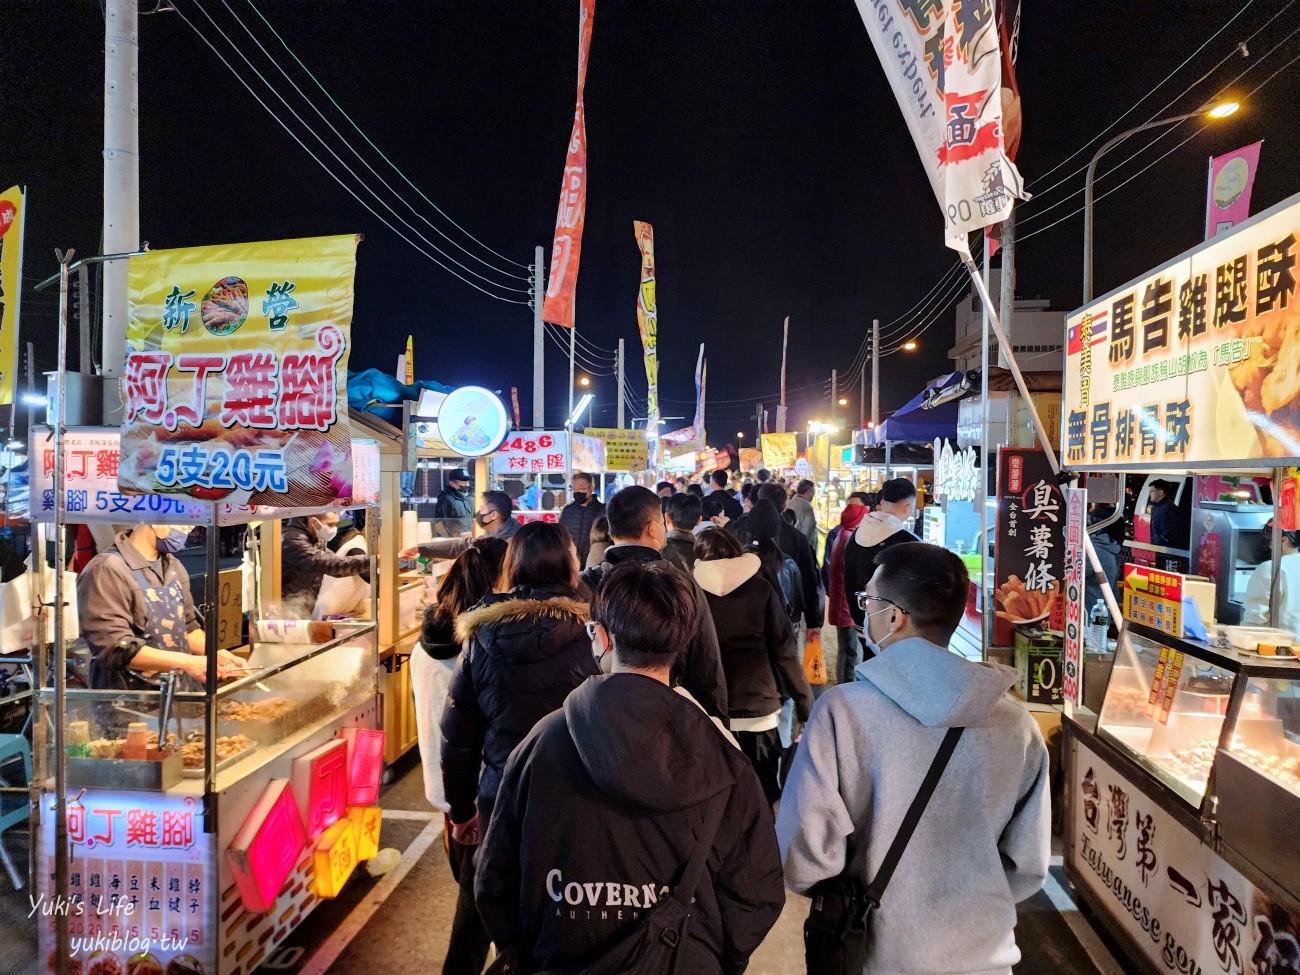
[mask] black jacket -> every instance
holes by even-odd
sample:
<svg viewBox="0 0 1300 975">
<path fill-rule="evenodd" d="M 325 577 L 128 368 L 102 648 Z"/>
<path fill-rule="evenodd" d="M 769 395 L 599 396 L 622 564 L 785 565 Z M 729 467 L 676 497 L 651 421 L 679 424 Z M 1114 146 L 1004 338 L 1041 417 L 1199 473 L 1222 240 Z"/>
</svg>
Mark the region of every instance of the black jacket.
<svg viewBox="0 0 1300 975">
<path fill-rule="evenodd" d="M 519 587 L 509 593 L 491 595 L 457 620 L 456 639 L 467 645 L 453 675 L 441 724 L 444 786 L 453 821 L 461 824 L 474 816 L 476 795 L 482 826 L 487 824 L 508 755 L 541 718 L 558 708 L 572 689 L 599 671 L 583 626 L 589 617 L 588 606 L 555 590 Z"/>
<path fill-rule="evenodd" d="M 739 975 L 780 914 L 785 899 L 779 855 L 770 811 L 751 765 L 694 704 L 652 678 L 628 673 L 590 679 L 566 699 L 563 710 L 543 719 L 511 757 L 476 870 L 477 905 L 488 932 L 499 947 L 519 954 L 526 972 L 554 966 L 581 966 L 677 882 L 703 827 L 708 802 L 730 789 L 727 808 L 713 844 L 677 969 L 695 975 Z"/>
<path fill-rule="evenodd" d="M 313 609 L 324 576 L 339 577 L 359 576 L 370 582 L 370 556 L 365 554 L 342 556 L 331 551 L 325 543 L 317 541 L 308 528 L 306 518 L 293 518 L 286 523 L 282 532 L 282 580 L 281 585 L 282 599 L 287 602 L 296 598 L 308 601 L 307 614 Z"/>
<path fill-rule="evenodd" d="M 712 715 L 724 720 L 729 717 L 726 680 L 720 657 L 717 637 L 704 593 L 691 579 L 697 598 L 699 629 L 674 668 L 673 679 L 680 684 Z M 661 553 L 649 547 L 631 544 L 610 546 L 601 565 L 586 570 L 582 575 L 582 580 L 594 594 L 605 574 L 615 566 L 626 561 L 645 562 L 663 559 Z"/>
<path fill-rule="evenodd" d="M 472 519 L 474 512 L 474 501 L 473 496 L 466 492 L 461 492 L 446 486 L 439 494 L 435 504 L 434 517 L 441 519 Z"/>
<path fill-rule="evenodd" d="M 806 537 L 782 517 L 776 538 L 778 548 L 795 562 L 799 570 L 803 593 L 803 610 L 804 622 L 809 629 L 820 629 L 824 621 L 824 612 L 822 604 L 820 575 L 816 562 L 815 554 Z M 746 515 L 726 527 L 747 544 L 756 540 L 750 515 Z"/>
<path fill-rule="evenodd" d="M 420 643 L 425 652 L 435 659 L 448 660 L 458 656 L 462 646 L 455 636 L 455 621 L 442 618 L 437 612 L 439 604 L 435 602 L 426 607 L 421 629 Z"/>
<path fill-rule="evenodd" d="M 674 529 L 668 532 L 665 548 L 661 554 L 667 560 L 688 573 L 692 572 L 696 561 L 694 549 L 695 537 L 693 533 Z"/>
<path fill-rule="evenodd" d="M 882 550 L 897 544 L 918 541 L 917 537 L 896 518 L 892 519 L 893 527 L 881 527 L 881 517 L 890 517 L 881 512 L 871 512 L 860 524 L 845 546 L 844 557 L 845 593 L 851 616 L 859 630 L 864 624 L 865 613 L 858 605 L 856 594 L 864 590 L 875 570 L 876 555 Z M 861 544 L 868 540 L 872 544 Z"/>
<path fill-rule="evenodd" d="M 777 675 L 794 697 L 799 721 L 806 721 L 814 700 L 804 672 L 797 639 L 785 610 L 784 599 L 761 573 L 760 558 L 752 553 L 738 558 L 696 562 L 695 579 L 705 592 L 717 634 L 728 688 L 730 718 L 757 718 L 774 714 L 781 709 L 782 697 Z"/>
<path fill-rule="evenodd" d="M 723 505 L 723 512 L 730 522 L 743 517 L 744 513 L 743 505 L 735 497 L 733 492 L 725 488 L 715 490 L 705 497 L 710 498 L 715 498 Z"/>
<path fill-rule="evenodd" d="M 585 565 L 591 542 L 591 530 L 596 520 L 604 514 L 606 505 L 592 498 L 587 505 L 580 505 L 572 501 L 561 510 L 560 522 L 569 532 L 577 550 L 579 566 Z"/>
</svg>

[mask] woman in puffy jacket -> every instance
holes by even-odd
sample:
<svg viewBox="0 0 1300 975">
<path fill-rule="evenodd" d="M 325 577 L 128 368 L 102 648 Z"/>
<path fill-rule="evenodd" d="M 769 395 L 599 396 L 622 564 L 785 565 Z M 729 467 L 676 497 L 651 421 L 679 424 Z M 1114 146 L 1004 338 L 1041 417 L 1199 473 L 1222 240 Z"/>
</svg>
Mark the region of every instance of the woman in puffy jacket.
<svg viewBox="0 0 1300 975">
<path fill-rule="evenodd" d="M 797 640 L 782 597 L 756 553 L 745 551 L 738 540 L 727 531 L 703 532 L 696 540 L 694 577 L 705 593 L 717 634 L 728 690 L 730 730 L 753 763 L 769 803 L 781 797 L 777 777 L 782 748 L 778 727 L 783 684 L 793 696 L 799 721 L 806 721 L 814 700 L 800 661 Z"/>
<path fill-rule="evenodd" d="M 581 596 L 576 549 L 567 530 L 562 525 L 536 522 L 524 525 L 509 542 L 498 591 L 457 619 L 455 636 L 465 647 L 452 681 L 441 725 L 444 786 L 452 823 L 452 840 L 475 846 L 487 830 L 507 757 L 539 720 L 560 707 L 571 690 L 599 672 L 585 628 L 590 608 Z M 461 888 L 473 890 L 471 870 L 462 872 Z"/>
</svg>

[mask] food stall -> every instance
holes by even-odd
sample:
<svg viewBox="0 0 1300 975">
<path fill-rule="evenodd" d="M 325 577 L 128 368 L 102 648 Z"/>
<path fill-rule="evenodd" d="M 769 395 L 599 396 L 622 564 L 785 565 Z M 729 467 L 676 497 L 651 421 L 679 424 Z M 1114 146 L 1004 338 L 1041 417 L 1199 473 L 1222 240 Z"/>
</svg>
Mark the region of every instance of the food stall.
<svg viewBox="0 0 1300 975">
<path fill-rule="evenodd" d="M 1089 669 L 1075 640 L 1085 611 L 1080 586 L 1067 583 L 1065 670 L 1066 869 L 1084 901 L 1148 971 L 1277 972 L 1294 962 L 1300 930 L 1300 859 L 1294 855 L 1296 826 L 1300 819 L 1300 634 L 1239 625 L 1241 588 L 1257 562 L 1278 565 L 1282 532 L 1298 526 L 1293 472 L 1300 455 L 1296 370 L 1285 363 L 1300 343 L 1295 274 L 1295 237 L 1300 228 L 1300 195 L 1205 243 L 1069 315 L 1063 410 L 1064 462 L 1073 470 L 1136 474 L 1139 494 L 1154 475 L 1178 483 L 1190 502 L 1194 576 L 1129 559 L 1121 568 L 1123 613 L 1113 661 L 1097 702 L 1084 698 Z M 1070 537 L 1082 528 L 1084 499 L 1071 491 Z M 1280 618 L 1282 593 L 1274 581 L 1268 607 L 1273 622 Z M 1259 530 L 1271 519 L 1271 538 Z"/>
<path fill-rule="evenodd" d="M 148 608 L 148 626 L 109 648 L 166 661 L 200 659 L 201 665 L 152 673 L 119 662 L 116 680 L 90 669 L 90 690 L 68 684 L 68 663 L 85 672 L 85 656 L 70 648 L 66 614 L 40 604 L 35 619 L 37 682 L 31 798 L 41 970 L 55 972 L 239 975 L 256 969 L 320 900 L 335 896 L 358 865 L 378 853 L 382 759 L 373 596 L 367 619 L 288 618 L 278 527 L 282 519 L 374 507 L 379 495 L 378 445 L 352 437 L 346 411 L 346 368 L 357 238 L 351 236 L 183 249 L 131 255 L 122 427 L 71 426 L 83 418 L 65 415 L 63 369 L 55 373 L 49 407 L 51 427 L 32 430 L 32 521 L 53 526 L 56 567 L 65 562 L 64 526 L 97 522 L 155 531 L 172 538 L 166 526 L 204 529 L 205 572 L 198 633 L 189 633 L 178 583 L 155 584 L 140 573 L 127 598 Z M 246 585 L 222 586 L 219 528 L 250 524 Z M 126 611 L 97 595 L 80 609 L 80 620 L 105 625 Z M 53 605 L 74 608 L 76 590 L 56 571 Z M 97 572 L 117 572 L 111 554 L 100 553 Z M 233 674 L 223 644 L 247 659 Z M 162 560 L 163 572 L 180 579 L 179 560 Z M 66 361 L 66 316 L 61 316 L 60 361 Z M 373 553 L 377 519 L 367 521 Z"/>
<path fill-rule="evenodd" d="M 399 550 L 436 537 L 453 537 L 473 528 L 458 519 L 422 519 L 417 504 L 403 496 L 403 478 L 424 465 L 446 465 L 470 467 L 480 496 L 489 482 L 488 457 L 503 441 L 510 429 L 505 407 L 494 393 L 480 387 L 469 386 L 452 389 L 423 390 L 416 401 L 405 401 L 391 410 L 400 427 L 373 413 L 354 411 L 352 415 L 379 443 L 382 486 L 377 555 L 379 570 L 377 600 L 380 679 L 385 737 L 385 764 L 390 765 L 417 745 L 418 735 L 409 659 L 418 639 L 425 607 L 433 596 L 431 575 L 414 569 L 403 571 L 398 558 Z"/>
</svg>

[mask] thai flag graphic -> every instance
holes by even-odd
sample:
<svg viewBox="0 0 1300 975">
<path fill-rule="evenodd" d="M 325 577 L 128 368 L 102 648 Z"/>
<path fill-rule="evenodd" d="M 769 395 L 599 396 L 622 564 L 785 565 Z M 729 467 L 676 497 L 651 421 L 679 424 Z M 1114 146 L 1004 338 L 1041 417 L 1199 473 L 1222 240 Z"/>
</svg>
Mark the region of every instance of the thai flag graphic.
<svg viewBox="0 0 1300 975">
<path fill-rule="evenodd" d="M 1108 312 L 1104 310 L 1092 314 L 1091 323 L 1091 338 L 1090 345 L 1095 345 L 1107 341 L 1107 330 Z M 1082 353 L 1083 345 L 1080 333 L 1080 323 L 1069 327 L 1067 334 L 1067 355 Z"/>
</svg>

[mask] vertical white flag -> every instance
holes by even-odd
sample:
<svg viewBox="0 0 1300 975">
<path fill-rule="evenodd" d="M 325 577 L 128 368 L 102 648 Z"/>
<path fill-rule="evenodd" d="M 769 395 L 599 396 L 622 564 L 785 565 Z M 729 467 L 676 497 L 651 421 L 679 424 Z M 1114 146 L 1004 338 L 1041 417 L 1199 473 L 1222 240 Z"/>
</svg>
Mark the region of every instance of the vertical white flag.
<svg viewBox="0 0 1300 975">
<path fill-rule="evenodd" d="M 943 214 L 947 244 L 965 253 L 968 233 L 1007 219 L 1015 198 L 1027 199 L 1020 174 L 1005 152 L 1002 118 L 1000 41 L 991 0 L 856 0 L 861 16 L 896 97 L 926 169 Z"/>
</svg>

